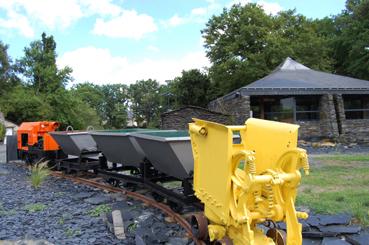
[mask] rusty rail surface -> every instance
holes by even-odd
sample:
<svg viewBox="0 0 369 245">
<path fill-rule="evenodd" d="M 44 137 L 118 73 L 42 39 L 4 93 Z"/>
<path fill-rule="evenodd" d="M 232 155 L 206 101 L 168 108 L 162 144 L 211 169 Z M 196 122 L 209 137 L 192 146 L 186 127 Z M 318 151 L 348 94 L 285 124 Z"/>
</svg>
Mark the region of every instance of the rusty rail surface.
<svg viewBox="0 0 369 245">
<path fill-rule="evenodd" d="M 191 239 L 198 245 L 204 244 L 199 240 L 193 235 L 192 231 L 191 226 L 184 217 L 179 214 L 175 212 L 168 206 L 162 203 L 160 203 L 139 193 L 133 192 L 118 188 L 92 180 L 79 177 L 65 175 L 60 172 L 53 171 L 51 174 L 52 176 L 67 179 L 77 183 L 84 184 L 104 190 L 115 193 L 122 193 L 122 194 L 143 202 L 148 205 L 159 209 L 167 215 L 171 217 L 178 224 L 188 233 Z"/>
</svg>

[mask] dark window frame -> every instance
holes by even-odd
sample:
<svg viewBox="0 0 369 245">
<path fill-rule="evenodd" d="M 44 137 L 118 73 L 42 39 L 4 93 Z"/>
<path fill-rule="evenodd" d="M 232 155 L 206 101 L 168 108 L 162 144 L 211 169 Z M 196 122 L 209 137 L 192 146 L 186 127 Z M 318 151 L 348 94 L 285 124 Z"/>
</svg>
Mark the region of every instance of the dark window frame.
<svg viewBox="0 0 369 245">
<path fill-rule="evenodd" d="M 344 108 L 345 118 L 348 120 L 362 120 L 369 119 L 369 101 L 367 97 L 367 95 L 345 95 L 343 96 Z"/>
</svg>

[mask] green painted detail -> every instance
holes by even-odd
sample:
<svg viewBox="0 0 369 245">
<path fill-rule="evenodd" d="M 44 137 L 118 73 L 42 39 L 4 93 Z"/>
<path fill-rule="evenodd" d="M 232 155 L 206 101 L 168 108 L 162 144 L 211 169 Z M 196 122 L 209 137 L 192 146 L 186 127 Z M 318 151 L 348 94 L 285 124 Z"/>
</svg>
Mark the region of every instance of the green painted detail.
<svg viewBox="0 0 369 245">
<path fill-rule="evenodd" d="M 125 133 L 140 132 L 151 131 L 154 129 L 150 129 L 136 128 L 132 128 L 128 129 L 124 129 L 108 130 L 100 130 L 95 132 L 100 132 L 105 133 L 103 132 L 112 133 Z"/>
<path fill-rule="evenodd" d="M 167 131 L 163 130 L 161 131 L 157 131 L 145 132 L 139 133 L 141 134 L 154 136 L 166 138 L 183 137 L 189 137 L 189 134 L 187 130 L 168 131 Z"/>
</svg>

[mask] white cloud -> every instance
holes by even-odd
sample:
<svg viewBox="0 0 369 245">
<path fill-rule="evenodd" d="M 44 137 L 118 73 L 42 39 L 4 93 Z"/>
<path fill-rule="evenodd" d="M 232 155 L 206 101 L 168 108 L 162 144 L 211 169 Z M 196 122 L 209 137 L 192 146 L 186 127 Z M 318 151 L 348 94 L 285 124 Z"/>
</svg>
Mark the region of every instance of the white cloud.
<svg viewBox="0 0 369 245">
<path fill-rule="evenodd" d="M 185 24 L 194 23 L 205 23 L 210 17 L 212 15 L 217 11 L 222 9 L 222 5 L 218 3 L 214 0 L 207 0 L 208 4 L 206 7 L 201 7 L 193 8 L 189 14 L 182 16 L 178 16 L 178 14 L 173 15 L 172 17 L 166 20 L 162 21 L 161 22 L 164 27 L 174 27 Z"/>
<path fill-rule="evenodd" d="M 102 35 L 110 37 L 118 38 L 126 38 L 141 39 L 146 33 L 156 32 L 158 29 L 152 17 L 148 15 L 144 14 L 139 14 L 133 10 L 124 10 L 119 16 L 106 21 L 100 18 L 96 20 L 94 28 L 92 32 L 97 35 Z"/>
<path fill-rule="evenodd" d="M 98 14 L 101 15 L 107 15 L 116 16 L 120 14 L 122 10 L 122 8 L 121 7 L 117 5 L 112 3 L 112 0 L 97 0 L 99 1 L 93 0 L 79 0 L 81 4 L 85 6 L 86 7 L 86 11 L 88 15 Z"/>
<path fill-rule="evenodd" d="M 170 27 L 174 27 L 185 23 L 187 20 L 184 18 L 180 17 L 176 14 L 170 18 L 166 23 L 166 25 Z"/>
<path fill-rule="evenodd" d="M 191 14 L 194 15 L 203 15 L 207 13 L 207 9 L 205 8 L 195 8 L 191 10 Z"/>
<path fill-rule="evenodd" d="M 7 13 L 7 19 L 1 19 L 0 17 L 0 26 L 1 28 L 12 29 L 17 29 L 20 33 L 22 35 L 26 37 L 33 37 L 34 35 L 34 31 L 29 22 L 27 18 L 12 11 L 11 11 Z"/>
<path fill-rule="evenodd" d="M 153 45 L 149 45 L 145 48 L 149 51 L 154 52 L 156 53 L 160 51 L 161 50 L 157 47 Z"/>
<path fill-rule="evenodd" d="M 80 6 L 77 1 L 73 0 L 54 1 L 40 0 L 16 0 L 17 4 L 16 8 L 22 7 L 28 17 L 40 21 L 44 24 L 47 28 L 54 29 L 57 25 L 62 27 L 60 28 L 65 28 L 71 25 L 71 23 L 77 20 L 83 16 Z"/>
<path fill-rule="evenodd" d="M 113 0 L 63 0 L 59 1 L 47 0 L 0 0 L 0 11 L 4 10 L 6 14 L 6 18 L 0 19 L 0 27 L 8 29 L 18 29 L 21 34 L 30 38 L 35 34 L 31 24 L 34 24 L 33 27 L 45 27 L 52 30 L 58 28 L 63 29 L 67 28 L 80 19 L 85 17 L 94 16 L 101 17 L 96 20 L 94 32 L 99 35 L 106 35 L 112 37 L 125 37 L 138 39 L 148 32 L 155 32 L 157 28 L 151 16 L 144 14 L 139 14 L 133 10 L 127 10 L 113 3 Z"/>
<path fill-rule="evenodd" d="M 275 3 L 263 1 L 258 1 L 257 4 L 260 5 L 267 14 L 275 15 L 283 9 L 278 3 Z"/>
<path fill-rule="evenodd" d="M 160 82 L 172 79 L 181 74 L 181 71 L 196 68 L 200 69 L 209 65 L 209 60 L 205 57 L 205 53 L 201 51 L 197 52 L 191 52 L 179 58 L 175 58 L 149 59 L 145 58 L 139 61 L 130 61 L 127 57 L 119 56 L 113 56 L 108 49 L 98 48 L 92 46 L 88 46 L 64 53 L 58 60 L 58 66 L 63 67 L 67 65 L 73 68 L 73 76 L 77 82 L 81 82 L 88 81 L 96 83 L 122 83 L 129 84 L 141 79 L 156 79 Z"/>
<path fill-rule="evenodd" d="M 273 2 L 269 2 L 262 0 L 261 0 L 256 3 L 264 10 L 264 12 L 268 14 L 275 15 L 283 9 L 278 3 Z M 241 4 L 239 5 L 244 6 L 252 2 L 251 0 L 232 0 L 227 6 L 228 8 L 236 4 Z"/>
<path fill-rule="evenodd" d="M 245 6 L 247 4 L 251 3 L 251 0 L 232 0 L 231 3 L 230 1 L 228 5 L 227 3 L 227 7 L 229 8 L 233 6 L 234 5 L 240 4 L 241 6 Z"/>
</svg>

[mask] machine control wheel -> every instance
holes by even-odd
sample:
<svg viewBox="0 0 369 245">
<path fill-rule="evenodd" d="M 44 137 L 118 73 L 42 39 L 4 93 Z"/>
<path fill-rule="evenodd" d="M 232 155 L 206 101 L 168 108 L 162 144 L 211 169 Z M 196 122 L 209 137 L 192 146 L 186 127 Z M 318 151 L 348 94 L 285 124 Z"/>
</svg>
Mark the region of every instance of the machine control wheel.
<svg viewBox="0 0 369 245">
<path fill-rule="evenodd" d="M 208 221 L 204 214 L 202 213 L 196 213 L 191 216 L 191 220 L 190 221 L 193 235 L 197 238 L 201 240 L 206 240 L 208 237 Z"/>
<path fill-rule="evenodd" d="M 276 245 L 285 245 L 286 243 L 286 233 L 284 231 L 274 228 L 272 228 L 267 231 L 266 236 L 272 239 Z"/>
</svg>

